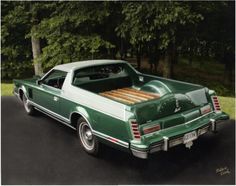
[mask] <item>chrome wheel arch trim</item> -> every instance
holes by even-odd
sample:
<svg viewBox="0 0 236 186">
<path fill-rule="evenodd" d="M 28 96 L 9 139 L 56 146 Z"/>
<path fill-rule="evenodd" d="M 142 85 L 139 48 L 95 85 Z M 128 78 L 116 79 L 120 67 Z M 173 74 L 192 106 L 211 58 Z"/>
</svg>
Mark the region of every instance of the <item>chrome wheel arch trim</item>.
<svg viewBox="0 0 236 186">
<path fill-rule="evenodd" d="M 75 111 L 71 112 L 69 117 L 70 125 L 72 120 L 72 115 L 74 114 L 78 114 L 82 117 L 84 118 L 82 119 L 86 119 L 85 120 L 88 124 L 90 128 L 92 131 L 93 132 L 94 131 L 89 121 L 86 116 L 82 113 L 78 111 Z"/>
<path fill-rule="evenodd" d="M 29 99 L 24 95 L 26 94 L 24 94 L 22 99 L 24 107 L 27 113 L 30 113 L 30 106 Z"/>
<path fill-rule="evenodd" d="M 18 94 L 20 99 L 20 91 L 23 91 L 24 94 L 27 99 L 29 100 L 28 97 L 26 89 L 24 85 L 21 85 L 18 89 Z"/>
</svg>

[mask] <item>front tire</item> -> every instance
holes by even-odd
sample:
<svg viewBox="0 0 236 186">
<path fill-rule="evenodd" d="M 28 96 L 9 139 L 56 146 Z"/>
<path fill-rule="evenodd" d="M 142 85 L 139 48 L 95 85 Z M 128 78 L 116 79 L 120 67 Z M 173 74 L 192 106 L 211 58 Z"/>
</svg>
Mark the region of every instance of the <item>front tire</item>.
<svg viewBox="0 0 236 186">
<path fill-rule="evenodd" d="M 35 111 L 34 107 L 29 103 L 29 101 L 25 95 L 23 93 L 22 99 L 25 110 L 28 115 L 34 115 Z"/>
<path fill-rule="evenodd" d="M 84 151 L 91 155 L 97 156 L 99 154 L 100 146 L 99 142 L 96 137 L 97 136 L 93 135 L 92 131 L 89 125 L 85 119 L 81 118 L 77 120 L 77 134 L 80 141 L 81 146 L 83 147 Z"/>
</svg>

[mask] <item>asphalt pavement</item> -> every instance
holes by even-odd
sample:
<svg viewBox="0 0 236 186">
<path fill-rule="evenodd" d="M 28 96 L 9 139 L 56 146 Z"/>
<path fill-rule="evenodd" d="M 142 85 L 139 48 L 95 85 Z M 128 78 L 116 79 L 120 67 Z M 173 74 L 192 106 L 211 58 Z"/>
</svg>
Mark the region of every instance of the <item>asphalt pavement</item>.
<svg viewBox="0 0 236 186">
<path fill-rule="evenodd" d="M 150 156 L 149 160 L 142 160 L 134 157 L 130 154 L 113 149 L 109 147 L 105 147 L 101 156 L 98 158 L 90 156 L 83 151 L 79 144 L 75 131 L 54 120 L 43 114 L 39 114 L 33 117 L 26 114 L 20 101 L 15 97 L 1 97 L 1 179 L 3 185 L 10 184 L 77 184 L 235 184 L 235 121 L 231 120 L 223 122 L 218 125 L 219 132 L 215 134 L 210 133 L 200 137 L 194 144 L 190 150 L 181 145 L 173 148 L 166 152 L 159 152 Z"/>
</svg>

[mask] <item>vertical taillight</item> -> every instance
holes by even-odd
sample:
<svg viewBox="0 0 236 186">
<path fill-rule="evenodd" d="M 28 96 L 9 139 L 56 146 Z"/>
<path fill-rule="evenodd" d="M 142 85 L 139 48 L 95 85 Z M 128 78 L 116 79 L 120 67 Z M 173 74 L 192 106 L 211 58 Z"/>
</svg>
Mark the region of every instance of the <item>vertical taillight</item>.
<svg viewBox="0 0 236 186">
<path fill-rule="evenodd" d="M 137 140 L 139 140 L 140 142 L 141 136 L 138 128 L 138 124 L 136 120 L 134 119 L 130 119 L 132 120 L 129 120 L 130 125 L 132 134 L 134 139 Z"/>
<path fill-rule="evenodd" d="M 221 111 L 220 104 L 217 96 L 211 96 L 212 101 L 214 108 L 215 111 Z"/>
</svg>

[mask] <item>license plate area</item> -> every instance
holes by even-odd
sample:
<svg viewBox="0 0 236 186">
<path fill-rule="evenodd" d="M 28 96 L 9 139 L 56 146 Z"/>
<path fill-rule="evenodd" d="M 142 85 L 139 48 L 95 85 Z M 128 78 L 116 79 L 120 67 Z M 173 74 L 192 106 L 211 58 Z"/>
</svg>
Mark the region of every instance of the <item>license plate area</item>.
<svg viewBox="0 0 236 186">
<path fill-rule="evenodd" d="M 183 143 L 185 144 L 196 139 L 197 139 L 197 132 L 195 131 L 191 131 L 193 132 L 187 133 L 185 134 L 183 138 Z"/>
</svg>

